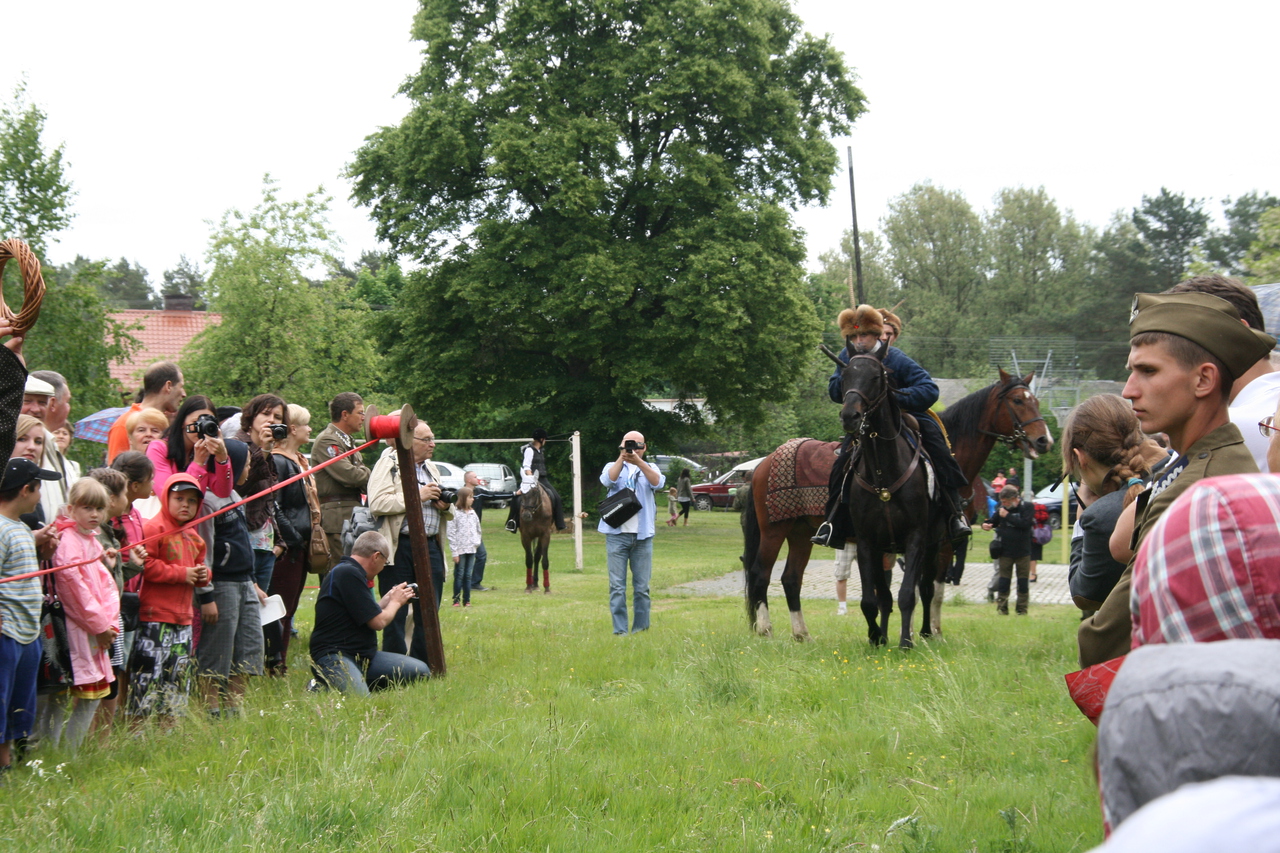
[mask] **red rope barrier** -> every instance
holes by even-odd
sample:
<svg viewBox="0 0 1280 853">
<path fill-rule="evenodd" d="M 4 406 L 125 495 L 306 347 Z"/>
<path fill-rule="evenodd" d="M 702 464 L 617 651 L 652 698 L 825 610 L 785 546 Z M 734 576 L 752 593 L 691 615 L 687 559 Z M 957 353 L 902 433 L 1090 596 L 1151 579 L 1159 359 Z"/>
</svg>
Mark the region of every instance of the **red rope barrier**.
<svg viewBox="0 0 1280 853">
<path fill-rule="evenodd" d="M 301 473 L 281 482 L 270 488 L 219 509 L 207 515 L 192 521 L 180 528 L 151 536 L 128 545 L 130 549 L 195 527 L 208 520 L 292 484 L 325 467 L 373 445 L 382 439 L 376 436 L 365 443 L 330 459 L 320 463 Z M 91 559 L 0 579 L 0 583 L 8 582 L 35 577 L 66 569 L 90 564 L 99 560 Z"/>
</svg>

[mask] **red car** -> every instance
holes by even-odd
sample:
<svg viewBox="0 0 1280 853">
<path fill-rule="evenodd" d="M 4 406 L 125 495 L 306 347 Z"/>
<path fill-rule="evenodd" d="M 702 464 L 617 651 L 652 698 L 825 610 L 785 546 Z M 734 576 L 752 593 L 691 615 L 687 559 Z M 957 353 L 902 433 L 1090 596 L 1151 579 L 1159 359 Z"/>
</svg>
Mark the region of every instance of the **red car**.
<svg viewBox="0 0 1280 853">
<path fill-rule="evenodd" d="M 710 483 L 694 485 L 692 491 L 696 508 L 700 510 L 710 510 L 714 507 L 731 507 L 737 489 L 750 483 L 754 469 L 767 457 L 761 457 L 736 466 Z"/>
</svg>

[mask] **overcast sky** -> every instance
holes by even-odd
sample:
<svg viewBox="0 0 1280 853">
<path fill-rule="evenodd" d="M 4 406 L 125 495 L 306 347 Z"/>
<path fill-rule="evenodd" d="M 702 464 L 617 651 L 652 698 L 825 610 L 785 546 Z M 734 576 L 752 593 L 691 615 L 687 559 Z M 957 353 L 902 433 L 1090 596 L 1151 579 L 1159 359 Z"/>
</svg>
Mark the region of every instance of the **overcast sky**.
<svg viewBox="0 0 1280 853">
<path fill-rule="evenodd" d="M 1062 207 L 1097 225 L 1163 187 L 1212 201 L 1257 189 L 1280 193 L 1280 113 L 1265 93 L 1274 89 L 1273 41 L 1280 5 L 1262 2 L 1080 2 L 1072 4 L 993 2 L 850 3 L 833 0 L 798 0 L 795 7 L 810 33 L 831 34 L 868 98 L 870 110 L 838 148 L 853 145 L 861 227 L 874 228 L 890 200 L 924 179 L 962 192 L 981 209 L 1002 186 L 1044 186 Z M 377 242 L 367 216 L 348 202 L 349 187 L 339 174 L 367 133 L 400 120 L 408 106 L 394 91 L 419 62 L 418 46 L 408 40 L 414 0 L 192 3 L 125 2 L 111 4 L 32 2 L 6 9 L 0 61 L 0 93 L 6 101 L 23 73 L 31 96 L 48 114 L 47 143 L 65 142 L 76 197 L 74 223 L 52 248 L 52 259 L 128 257 L 147 267 L 154 283 L 185 254 L 203 264 L 210 226 L 229 207 L 251 208 L 259 199 L 262 174 L 270 172 L 292 198 L 322 184 L 334 197 L 331 221 L 351 262 Z M 811 261 L 835 245 L 849 222 L 848 178 L 842 167 L 829 208 L 800 210 L 796 221 L 807 233 Z"/>
</svg>

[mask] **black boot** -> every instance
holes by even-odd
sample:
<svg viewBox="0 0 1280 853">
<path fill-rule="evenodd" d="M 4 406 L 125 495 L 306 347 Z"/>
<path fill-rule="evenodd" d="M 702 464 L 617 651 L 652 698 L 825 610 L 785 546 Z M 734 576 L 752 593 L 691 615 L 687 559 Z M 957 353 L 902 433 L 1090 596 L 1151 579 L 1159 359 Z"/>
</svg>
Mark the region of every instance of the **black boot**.
<svg viewBox="0 0 1280 853">
<path fill-rule="evenodd" d="M 843 538 L 837 538 L 833 518 L 829 517 L 820 526 L 815 535 L 811 537 L 811 541 L 815 544 L 840 550 L 843 550 L 845 542 Z"/>
<path fill-rule="evenodd" d="M 952 514 L 949 527 L 950 539 L 954 541 L 961 540 L 969 537 L 972 532 L 964 511 L 963 501 L 957 488 L 948 488 L 943 490 L 951 506 Z"/>
</svg>

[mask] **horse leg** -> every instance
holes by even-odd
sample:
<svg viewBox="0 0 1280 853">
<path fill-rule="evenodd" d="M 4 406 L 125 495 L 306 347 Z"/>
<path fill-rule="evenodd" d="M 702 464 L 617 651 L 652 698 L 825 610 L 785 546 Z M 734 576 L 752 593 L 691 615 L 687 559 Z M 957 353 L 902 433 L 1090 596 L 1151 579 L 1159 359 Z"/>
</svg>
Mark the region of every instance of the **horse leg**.
<svg viewBox="0 0 1280 853">
<path fill-rule="evenodd" d="M 759 547 L 752 564 L 747 573 L 747 592 L 750 610 L 754 620 L 754 631 L 761 636 L 772 636 L 772 628 L 767 601 L 767 593 L 771 580 L 772 571 L 782 546 L 794 521 L 776 522 L 760 527 Z"/>
<path fill-rule="evenodd" d="M 920 633 L 921 639 L 930 639 L 933 635 L 932 626 L 933 606 L 935 598 L 936 584 L 936 574 L 928 570 L 936 567 L 938 563 L 938 555 L 933 549 L 925 547 L 921 560 L 921 570 L 918 576 L 919 600 L 922 613 L 922 622 Z"/>
<path fill-rule="evenodd" d="M 933 585 L 933 595 L 927 612 L 932 635 L 941 636 L 941 614 L 947 583 L 952 573 L 951 565 L 952 547 L 949 543 L 945 543 L 937 552 L 936 557 L 933 562 L 936 566 L 936 573 Z"/>
<path fill-rule="evenodd" d="M 884 613 L 883 599 L 879 587 L 883 585 L 883 573 L 880 553 L 874 551 L 860 538 L 857 543 L 857 558 L 861 589 L 860 608 L 868 624 L 868 639 L 872 646 L 882 645 L 887 641 L 885 632 L 876 618 L 883 613 L 883 621 L 887 627 L 887 613 Z"/>
<path fill-rule="evenodd" d="M 798 524 L 794 524 L 787 538 L 788 556 L 782 579 L 784 589 L 790 613 L 793 639 L 800 642 L 812 641 L 802 615 L 800 592 L 804 574 L 813 546 L 804 528 Z"/>
<path fill-rule="evenodd" d="M 547 531 L 543 536 L 540 542 L 541 559 L 543 578 L 544 593 L 550 594 L 549 573 L 549 548 L 551 532 Z M 535 579 L 536 577 L 536 568 L 535 570 Z"/>
<path fill-rule="evenodd" d="M 536 576 L 534 567 L 535 555 L 533 550 L 529 541 L 524 541 L 524 546 L 526 561 L 526 593 L 536 589 Z"/>
</svg>

